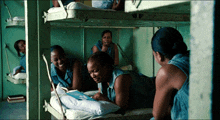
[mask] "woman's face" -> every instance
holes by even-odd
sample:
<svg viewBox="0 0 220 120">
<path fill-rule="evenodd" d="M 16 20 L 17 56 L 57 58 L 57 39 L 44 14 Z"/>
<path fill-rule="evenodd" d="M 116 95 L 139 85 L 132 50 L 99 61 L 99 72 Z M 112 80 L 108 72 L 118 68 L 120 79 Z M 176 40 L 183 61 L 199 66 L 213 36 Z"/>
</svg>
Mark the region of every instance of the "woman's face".
<svg viewBox="0 0 220 120">
<path fill-rule="evenodd" d="M 51 52 L 51 61 L 55 66 L 57 68 L 62 71 L 62 70 L 66 70 L 66 58 L 64 53 L 61 53 L 57 50 L 53 50 L 55 51 Z"/>
<path fill-rule="evenodd" d="M 105 33 L 102 38 L 102 44 L 105 46 L 109 46 L 112 42 L 112 40 L 111 33 L 107 32 L 109 33 Z"/>
<path fill-rule="evenodd" d="M 89 60 L 87 64 L 87 68 L 90 75 L 96 83 L 105 82 L 107 82 L 108 79 L 106 79 L 108 75 L 107 69 L 104 69 L 106 68 L 98 64 L 94 61 Z"/>
<path fill-rule="evenodd" d="M 19 52 L 23 53 L 24 55 L 26 52 L 26 45 L 24 41 L 20 41 L 18 44 Z"/>
</svg>

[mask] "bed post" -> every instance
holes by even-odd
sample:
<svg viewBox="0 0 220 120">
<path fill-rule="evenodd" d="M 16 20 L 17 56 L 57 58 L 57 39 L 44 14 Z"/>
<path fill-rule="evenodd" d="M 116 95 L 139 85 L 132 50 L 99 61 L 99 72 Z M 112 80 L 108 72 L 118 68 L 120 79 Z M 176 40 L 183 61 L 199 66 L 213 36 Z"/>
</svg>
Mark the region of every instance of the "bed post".
<svg viewBox="0 0 220 120">
<path fill-rule="evenodd" d="M 45 99 L 47 101 L 51 100 L 50 99 L 50 95 L 51 97 L 50 90 L 50 83 L 48 79 L 47 72 L 45 65 L 45 63 L 43 59 L 42 54 L 44 54 L 47 60 L 50 61 L 50 27 L 50 23 L 48 22 L 44 23 L 43 14 L 43 12 L 48 10 L 50 7 L 50 1 L 48 0 L 37 0 L 37 13 L 38 19 L 37 23 L 38 23 L 37 27 L 38 33 L 38 77 L 38 86 L 39 84 L 38 93 L 39 98 L 38 107 L 39 115 L 38 113 L 39 119 L 50 119 L 51 117 L 51 116 L 48 111 L 46 113 L 43 107 Z M 49 66 L 50 64 L 50 62 L 49 61 Z"/>
<path fill-rule="evenodd" d="M 27 108 L 26 112 L 27 114 L 26 118 L 29 119 L 38 119 L 38 76 L 38 50 L 37 25 L 37 1 L 33 0 L 27 0 L 29 1 L 24 1 L 25 3 L 25 30 L 26 48 L 26 67 L 27 71 L 26 88 L 26 94 L 27 98 L 26 100 Z"/>
<path fill-rule="evenodd" d="M 42 53 L 44 53 L 47 59 L 50 59 L 50 28 L 49 23 L 44 24 L 43 17 L 42 19 L 43 13 L 43 11 L 45 11 L 49 9 L 50 2 L 48 1 L 36 0 L 38 1 L 32 0 L 25 0 L 25 27 L 26 51 L 26 55 L 27 77 L 26 87 L 27 94 L 26 92 L 27 98 L 27 119 L 50 119 L 51 117 L 49 113 L 48 112 L 44 112 L 43 106 L 44 100 L 49 100 L 50 96 L 50 84 L 47 79 L 47 74 L 44 62 L 42 58 Z"/>
</svg>

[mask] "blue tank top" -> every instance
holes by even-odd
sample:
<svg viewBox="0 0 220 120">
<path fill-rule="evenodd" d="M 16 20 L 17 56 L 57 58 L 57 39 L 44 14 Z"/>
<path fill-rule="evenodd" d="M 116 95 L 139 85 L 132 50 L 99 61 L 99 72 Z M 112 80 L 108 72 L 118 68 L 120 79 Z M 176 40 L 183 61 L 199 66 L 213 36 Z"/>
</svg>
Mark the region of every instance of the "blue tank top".
<svg viewBox="0 0 220 120">
<path fill-rule="evenodd" d="M 177 119 L 188 119 L 188 105 L 189 89 L 189 56 L 187 55 L 177 54 L 170 60 L 168 64 L 171 64 L 176 66 L 180 69 L 186 74 L 187 78 L 180 90 L 178 91 L 174 97 L 173 105 L 171 111 L 171 118 L 176 120 Z"/>
<path fill-rule="evenodd" d="M 113 59 L 114 61 L 115 55 L 114 43 L 113 43 L 109 45 L 111 46 L 107 48 L 109 49 L 106 51 Z M 94 45 L 97 46 L 98 50 L 101 51 L 102 50 L 102 46 L 103 46 L 101 41 L 100 40 Z M 91 51 L 91 55 L 93 53 L 92 49 Z"/>
<path fill-rule="evenodd" d="M 23 55 L 20 60 L 20 65 L 25 69 L 20 71 L 23 73 L 26 73 L 26 55 Z"/>
<path fill-rule="evenodd" d="M 92 7 L 103 9 L 111 9 L 113 4 L 114 0 L 92 0 Z M 117 0 L 117 1 L 118 1 L 119 0 Z"/>
<path fill-rule="evenodd" d="M 120 69 L 115 68 L 113 71 L 111 81 L 109 82 L 109 86 L 106 85 L 102 83 L 98 83 L 98 87 L 101 88 L 101 92 L 102 94 L 106 94 L 109 99 L 110 100 L 114 102 L 115 102 L 115 98 L 116 96 L 114 88 L 114 84 L 117 77 L 124 74 L 128 74 L 131 75 L 132 79 L 132 85 L 130 86 L 129 97 L 128 109 L 145 108 L 152 107 L 153 105 L 153 100 L 155 91 L 155 87 L 154 83 L 151 78 L 148 77 L 132 71 L 124 71 Z"/>
</svg>

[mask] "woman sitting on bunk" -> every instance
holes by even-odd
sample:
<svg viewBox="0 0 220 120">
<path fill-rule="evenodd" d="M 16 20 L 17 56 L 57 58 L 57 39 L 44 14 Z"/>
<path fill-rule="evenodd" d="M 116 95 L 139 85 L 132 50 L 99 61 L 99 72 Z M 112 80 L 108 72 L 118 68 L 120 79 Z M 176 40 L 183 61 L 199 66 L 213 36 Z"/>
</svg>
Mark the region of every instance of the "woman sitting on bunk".
<svg viewBox="0 0 220 120">
<path fill-rule="evenodd" d="M 175 120 L 178 119 L 188 119 L 188 99 L 189 93 L 188 95 L 189 87 L 189 55 L 188 53 L 186 44 L 184 43 L 182 35 L 175 29 L 170 27 L 167 27 L 159 29 L 152 38 L 151 45 L 152 45 L 153 53 L 155 59 L 161 66 L 156 76 L 156 92 L 153 107 L 153 115 L 156 120 L 161 119 L 170 119 L 170 117 Z"/>
<path fill-rule="evenodd" d="M 97 89 L 97 84 L 91 80 L 91 77 L 90 77 L 86 68 L 86 66 L 84 67 L 80 61 L 76 59 L 67 59 L 64 51 L 62 47 L 58 45 L 55 45 L 51 47 L 51 77 L 54 84 L 56 87 L 59 83 L 61 87 L 64 87 L 70 89 L 76 89 L 80 91 L 93 90 Z"/>
<path fill-rule="evenodd" d="M 62 5 L 67 5 L 71 2 L 80 2 L 80 0 L 62 0 L 60 1 L 64 4 Z M 58 4 L 58 0 L 52 0 L 53 6 L 56 7 L 60 7 L 59 2 Z"/>
<path fill-rule="evenodd" d="M 92 53 L 96 53 L 94 52 L 100 51 L 107 52 L 114 60 L 114 65 L 119 65 L 119 56 L 118 49 L 116 44 L 112 42 L 112 32 L 110 30 L 106 30 L 102 32 L 102 41 L 99 40 L 92 48 Z"/>
<path fill-rule="evenodd" d="M 97 100 L 109 101 L 114 103 L 120 107 L 122 111 L 126 110 L 127 109 L 146 108 L 153 107 L 153 101 L 155 90 L 154 80 L 146 76 L 133 72 L 124 71 L 115 67 L 114 64 L 114 60 L 105 52 L 100 51 L 91 55 L 88 60 L 87 65 L 88 71 L 90 75 L 97 84 L 98 82 L 98 88 L 99 92 L 94 95 L 93 98 Z"/>
<path fill-rule="evenodd" d="M 111 9 L 119 11 L 124 11 L 125 0 L 92 0 L 92 7 L 104 9 Z"/>
<path fill-rule="evenodd" d="M 14 48 L 15 48 L 19 57 L 21 57 L 20 62 L 20 66 L 19 66 L 15 68 L 14 69 L 13 75 L 16 75 L 18 73 L 26 73 L 26 47 L 25 40 L 20 39 L 22 40 L 17 40 L 14 44 Z"/>
</svg>

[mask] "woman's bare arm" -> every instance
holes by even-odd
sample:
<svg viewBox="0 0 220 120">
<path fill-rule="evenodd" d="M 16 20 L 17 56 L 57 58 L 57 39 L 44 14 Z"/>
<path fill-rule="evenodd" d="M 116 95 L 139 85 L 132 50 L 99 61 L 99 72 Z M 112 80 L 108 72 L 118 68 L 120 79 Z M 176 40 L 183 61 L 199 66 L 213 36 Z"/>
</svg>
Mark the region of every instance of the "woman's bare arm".
<svg viewBox="0 0 220 120">
<path fill-rule="evenodd" d="M 170 112 L 172 107 L 173 95 L 173 94 L 175 91 L 180 89 L 186 79 L 186 77 L 184 73 L 174 65 L 169 65 L 169 64 L 165 66 L 160 68 L 156 77 L 156 92 L 154 100 L 153 109 L 153 115 L 155 118 L 156 119 L 164 119 L 168 116 L 170 116 Z"/>
<path fill-rule="evenodd" d="M 82 63 L 78 60 L 77 59 L 74 63 L 72 70 L 73 68 L 73 78 L 72 85 L 72 89 L 76 89 L 80 91 L 82 90 L 82 72 L 81 74 L 82 70 Z"/>
<path fill-rule="evenodd" d="M 119 52 L 116 44 L 114 44 L 115 57 L 114 58 L 114 65 L 119 65 Z"/>
<path fill-rule="evenodd" d="M 115 102 L 115 104 L 122 108 L 122 109 L 126 109 L 128 107 L 129 95 L 129 89 L 131 85 L 132 81 L 132 80 L 131 76 L 128 74 L 123 74 L 125 75 L 121 75 L 116 78 L 114 87 L 116 95 Z"/>
<path fill-rule="evenodd" d="M 124 8 L 125 0 L 118 0 L 118 4 L 116 1 L 117 0 L 114 0 L 114 2 L 112 8 L 114 10 L 123 10 Z"/>
</svg>

